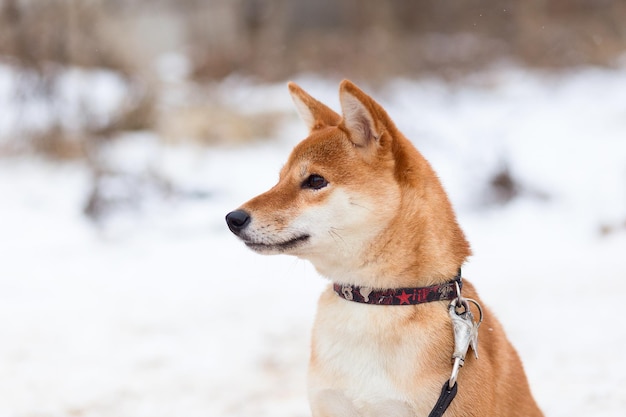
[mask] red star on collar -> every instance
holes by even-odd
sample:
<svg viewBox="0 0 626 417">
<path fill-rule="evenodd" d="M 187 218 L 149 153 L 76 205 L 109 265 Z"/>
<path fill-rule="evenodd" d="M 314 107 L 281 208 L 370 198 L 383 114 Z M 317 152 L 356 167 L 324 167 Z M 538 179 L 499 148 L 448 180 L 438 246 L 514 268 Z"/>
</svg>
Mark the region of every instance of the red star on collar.
<svg viewBox="0 0 626 417">
<path fill-rule="evenodd" d="M 408 294 L 403 290 L 401 295 L 395 296 L 395 297 L 399 299 L 401 305 L 404 304 L 410 304 L 409 297 L 411 297 L 411 294 Z"/>
</svg>

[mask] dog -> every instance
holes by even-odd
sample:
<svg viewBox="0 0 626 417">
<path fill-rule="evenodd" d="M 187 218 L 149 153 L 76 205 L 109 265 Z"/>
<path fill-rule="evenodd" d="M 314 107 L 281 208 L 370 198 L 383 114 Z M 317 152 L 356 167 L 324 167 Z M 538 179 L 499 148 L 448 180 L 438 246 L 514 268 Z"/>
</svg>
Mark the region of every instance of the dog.
<svg viewBox="0 0 626 417">
<path fill-rule="evenodd" d="M 226 215 L 227 226 L 250 248 L 261 254 L 288 254 L 309 260 L 320 274 L 332 282 L 320 296 L 312 337 L 308 379 L 308 396 L 313 417 L 418 417 L 431 415 L 491 417 L 515 416 L 538 417 L 543 415 L 533 397 L 520 359 L 499 322 L 487 308 L 477 309 L 481 302 L 472 284 L 460 277 L 460 268 L 472 252 L 441 183 L 430 164 L 398 129 L 380 104 L 347 79 L 339 87 L 341 116 L 291 82 L 288 86 L 297 111 L 309 129 L 309 136 L 294 147 L 274 187 Z M 469 343 L 481 357 L 459 355 L 454 318 L 463 315 L 469 324 L 465 352 Z M 453 386 L 457 395 L 449 397 Z"/>
</svg>

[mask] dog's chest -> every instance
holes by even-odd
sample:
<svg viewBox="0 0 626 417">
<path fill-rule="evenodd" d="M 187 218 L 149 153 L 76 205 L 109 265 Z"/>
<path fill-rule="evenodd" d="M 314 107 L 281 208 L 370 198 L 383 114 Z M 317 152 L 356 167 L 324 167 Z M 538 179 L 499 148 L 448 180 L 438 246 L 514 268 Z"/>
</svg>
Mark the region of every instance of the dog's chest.
<svg viewBox="0 0 626 417">
<path fill-rule="evenodd" d="M 434 341 L 429 337 L 430 332 L 420 332 L 419 324 L 412 320 L 414 313 L 414 307 L 384 306 L 363 305 L 339 299 L 333 294 L 324 294 L 321 299 L 314 329 L 310 375 L 310 388 L 314 390 L 335 389 L 345 392 L 356 404 L 381 400 L 416 401 L 414 389 L 416 377 L 424 371 L 424 360 Z"/>
<path fill-rule="evenodd" d="M 366 399 L 370 400 L 377 397 L 388 398 L 397 398 L 397 392 L 391 371 L 398 368 L 397 356 L 383 345 L 367 338 L 353 338 L 351 332 L 341 332 L 343 333 L 321 335 L 315 339 L 315 351 L 319 363 L 316 367 L 318 384 L 325 389 L 327 388 L 340 389 L 346 392 L 353 400 Z M 325 336 L 341 336 L 340 340 L 336 342 L 335 337 L 323 337 Z"/>
</svg>

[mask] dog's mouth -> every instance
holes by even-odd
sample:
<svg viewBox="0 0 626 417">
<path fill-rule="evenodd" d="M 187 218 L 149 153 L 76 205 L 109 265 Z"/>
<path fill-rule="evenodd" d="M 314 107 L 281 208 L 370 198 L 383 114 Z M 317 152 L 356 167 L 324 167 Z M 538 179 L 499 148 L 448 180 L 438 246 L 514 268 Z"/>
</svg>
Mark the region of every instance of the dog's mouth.
<svg viewBox="0 0 626 417">
<path fill-rule="evenodd" d="M 244 243 L 250 248 L 258 252 L 283 252 L 291 250 L 301 245 L 307 241 L 311 237 L 307 233 L 282 242 L 277 243 L 261 242 L 257 242 L 250 240 L 245 240 L 244 238 Z"/>
</svg>

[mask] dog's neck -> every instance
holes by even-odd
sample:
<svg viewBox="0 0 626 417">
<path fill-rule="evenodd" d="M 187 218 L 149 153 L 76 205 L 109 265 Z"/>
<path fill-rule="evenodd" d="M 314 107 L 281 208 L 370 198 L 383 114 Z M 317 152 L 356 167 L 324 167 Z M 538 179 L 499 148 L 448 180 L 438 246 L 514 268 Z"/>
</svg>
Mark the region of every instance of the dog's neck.
<svg viewBox="0 0 626 417">
<path fill-rule="evenodd" d="M 408 248 L 391 254 L 385 251 L 380 251 L 377 256 L 369 257 L 360 257 L 356 250 L 354 254 L 346 253 L 340 255 L 321 257 L 307 257 L 320 274 L 328 279 L 334 284 L 382 289 L 397 288 L 412 288 L 425 287 L 438 284 L 447 283 L 463 263 L 454 264 L 438 259 L 433 259 L 431 263 L 424 265 L 410 263 L 415 259 L 415 252 Z"/>
</svg>

